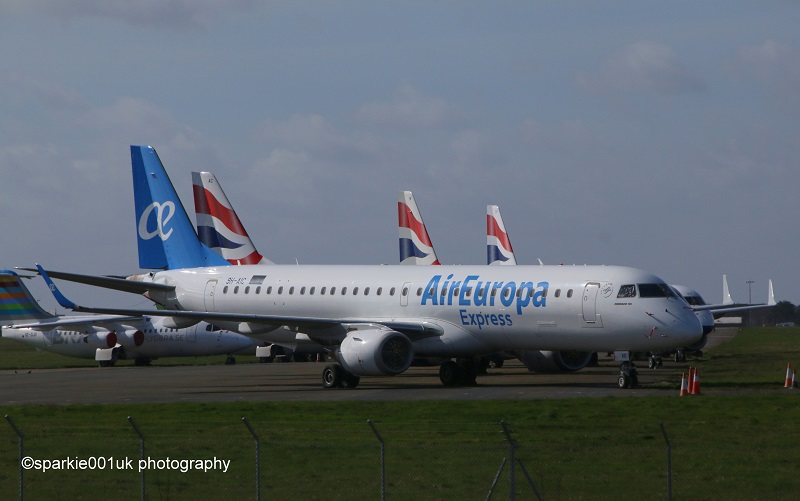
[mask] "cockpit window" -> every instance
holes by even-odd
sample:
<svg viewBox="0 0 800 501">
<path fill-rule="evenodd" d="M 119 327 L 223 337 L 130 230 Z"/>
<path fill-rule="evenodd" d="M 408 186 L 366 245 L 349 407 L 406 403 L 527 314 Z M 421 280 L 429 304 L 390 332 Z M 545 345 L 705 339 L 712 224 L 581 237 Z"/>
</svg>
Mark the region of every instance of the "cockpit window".
<svg viewBox="0 0 800 501">
<path fill-rule="evenodd" d="M 636 289 L 635 285 L 632 284 L 628 285 L 624 285 L 620 287 L 617 298 L 621 298 L 636 297 Z"/>
<path fill-rule="evenodd" d="M 675 292 L 667 285 L 662 283 L 660 284 L 638 284 L 640 297 L 645 298 L 668 297 L 676 297 Z"/>
<path fill-rule="evenodd" d="M 701 306 L 706 304 L 702 298 L 702 297 L 690 295 L 686 295 L 688 296 L 684 296 L 684 298 L 690 305 L 695 306 Z"/>
</svg>

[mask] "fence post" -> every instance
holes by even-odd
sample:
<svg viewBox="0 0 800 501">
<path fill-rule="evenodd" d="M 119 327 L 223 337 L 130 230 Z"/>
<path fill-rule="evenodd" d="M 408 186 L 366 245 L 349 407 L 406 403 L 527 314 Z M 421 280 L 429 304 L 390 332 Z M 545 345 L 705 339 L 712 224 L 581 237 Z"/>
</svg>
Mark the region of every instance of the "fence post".
<svg viewBox="0 0 800 501">
<path fill-rule="evenodd" d="M 385 488 L 385 446 L 384 441 L 372 421 L 368 419 L 367 422 L 376 436 L 380 444 L 380 472 L 381 494 L 381 500 L 385 501 L 386 497 Z"/>
<path fill-rule="evenodd" d="M 256 501 L 260 501 L 260 440 L 258 436 L 247 420 L 246 417 L 242 417 L 242 421 L 245 425 L 253 437 L 255 441 L 255 449 L 256 453 L 255 457 L 256 475 L 255 479 L 256 493 Z"/>
<path fill-rule="evenodd" d="M 515 449 L 516 445 L 511 435 L 506 422 L 501 420 L 500 422 L 507 440 L 509 442 L 510 468 L 509 472 L 510 474 L 510 495 L 509 500 L 514 501 L 515 499 Z"/>
<path fill-rule="evenodd" d="M 671 446 L 663 422 L 659 422 L 666 445 L 667 449 L 667 471 L 668 493 L 668 501 L 672 501 L 672 489 L 671 466 Z"/>
<path fill-rule="evenodd" d="M 144 501 L 146 500 L 146 495 L 145 472 L 146 468 L 141 468 L 141 461 L 145 461 L 145 440 L 144 436 L 141 431 L 136 424 L 131 416 L 128 416 L 127 419 L 137 434 L 140 440 L 140 479 L 141 484 L 140 488 L 141 496 L 141 500 Z"/>
<path fill-rule="evenodd" d="M 24 500 L 23 477 L 23 473 L 24 469 L 22 464 L 24 451 L 23 442 L 23 435 L 17 427 L 12 419 L 9 415 L 5 415 L 6 420 L 7 420 L 17 435 L 18 436 L 19 452 L 19 497 L 20 501 Z"/>
</svg>

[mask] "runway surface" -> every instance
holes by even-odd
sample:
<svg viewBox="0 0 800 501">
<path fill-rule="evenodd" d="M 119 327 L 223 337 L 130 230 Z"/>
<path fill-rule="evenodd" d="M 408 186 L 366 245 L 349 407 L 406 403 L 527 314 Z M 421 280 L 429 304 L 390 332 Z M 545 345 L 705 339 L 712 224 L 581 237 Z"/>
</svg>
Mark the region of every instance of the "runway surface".
<svg viewBox="0 0 800 501">
<path fill-rule="evenodd" d="M 489 369 L 487 374 L 479 375 L 476 386 L 462 387 L 443 387 L 438 377 L 438 367 L 413 367 L 398 377 L 363 377 L 357 389 L 322 389 L 321 372 L 326 363 L 242 363 L 234 365 L 158 367 L 157 360 L 152 367 L 127 366 L 107 368 L 91 367 L 85 368 L 0 371 L 0 405 L 58 404 L 124 404 L 145 403 L 294 401 L 469 400 L 563 398 L 585 397 L 670 395 L 673 390 L 663 383 L 687 367 L 689 363 L 676 363 L 665 359 L 663 367 L 657 370 L 649 370 L 645 361 L 637 363 L 641 388 L 625 390 L 617 388 L 618 364 L 601 356 L 600 365 L 569 374 L 543 374 L 531 373 L 517 361 L 507 361 L 502 369 Z M 730 331 L 726 330 L 709 339 L 710 346 L 730 338 Z"/>
</svg>

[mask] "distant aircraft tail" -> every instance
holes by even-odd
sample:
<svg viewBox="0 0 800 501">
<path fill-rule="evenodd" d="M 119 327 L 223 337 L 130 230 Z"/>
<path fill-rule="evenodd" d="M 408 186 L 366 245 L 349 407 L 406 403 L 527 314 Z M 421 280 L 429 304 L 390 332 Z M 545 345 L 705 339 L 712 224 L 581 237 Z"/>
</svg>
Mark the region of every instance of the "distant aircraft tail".
<svg viewBox="0 0 800 501">
<path fill-rule="evenodd" d="M 229 265 L 227 261 L 200 242 L 181 202 L 154 148 L 147 146 L 139 146 L 131 145 L 131 152 L 139 262 L 139 267 L 147 269 L 174 269 Z"/>
<path fill-rule="evenodd" d="M 265 264 L 271 263 L 258 252 L 215 176 L 209 172 L 192 172 L 193 189 L 198 236 L 201 242 L 232 264 Z"/>
<path fill-rule="evenodd" d="M 0 325 L 10 325 L 22 320 L 42 320 L 55 318 L 55 316 L 43 310 L 32 296 L 19 275 L 13 271 L 9 270 L 0 270 Z"/>
<path fill-rule="evenodd" d="M 500 213 L 499 207 L 495 205 L 487 205 L 487 264 L 492 265 L 517 265 L 514 253 Z"/>
<path fill-rule="evenodd" d="M 411 191 L 400 192 L 398 204 L 399 251 L 401 264 L 422 265 L 441 265 L 438 259 Z"/>
</svg>

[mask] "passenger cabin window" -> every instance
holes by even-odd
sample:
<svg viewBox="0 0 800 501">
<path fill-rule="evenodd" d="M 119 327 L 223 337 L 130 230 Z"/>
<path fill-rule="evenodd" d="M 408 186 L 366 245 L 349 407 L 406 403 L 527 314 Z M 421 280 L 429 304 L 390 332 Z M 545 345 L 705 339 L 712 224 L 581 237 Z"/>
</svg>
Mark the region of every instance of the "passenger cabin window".
<svg viewBox="0 0 800 501">
<path fill-rule="evenodd" d="M 624 285 L 620 287 L 617 297 L 621 298 L 636 297 L 636 290 L 635 285 L 629 284 L 631 285 Z"/>
<path fill-rule="evenodd" d="M 364 294 L 365 296 L 369 295 L 370 289 L 371 288 L 367 287 L 364 290 Z"/>
<path fill-rule="evenodd" d="M 358 287 L 354 287 L 353 290 L 353 295 L 357 295 L 358 293 Z"/>
<path fill-rule="evenodd" d="M 315 287 L 312 286 L 309 291 L 309 295 L 314 295 L 315 291 Z"/>
<path fill-rule="evenodd" d="M 559 298 L 561 294 L 561 289 L 557 289 L 555 292 L 555 298 Z"/>
<path fill-rule="evenodd" d="M 402 291 L 402 295 L 405 296 L 409 295 L 408 294 L 408 288 L 406 287 L 404 287 Z"/>
<path fill-rule="evenodd" d="M 421 287 L 417 289 L 417 296 L 422 296 L 422 292 L 423 290 Z"/>
<path fill-rule="evenodd" d="M 378 287 L 377 291 L 376 292 L 376 293 L 379 297 L 382 293 L 382 287 Z"/>
<path fill-rule="evenodd" d="M 567 298 L 571 298 L 573 295 L 573 289 L 569 289 L 567 292 Z"/>
<path fill-rule="evenodd" d="M 347 291 L 347 287 L 343 287 L 340 294 L 345 295 Z"/>
<path fill-rule="evenodd" d="M 638 284 L 639 293 L 640 297 L 644 298 L 667 297 L 676 297 L 675 292 L 667 285 L 662 283 L 660 284 Z"/>
</svg>

